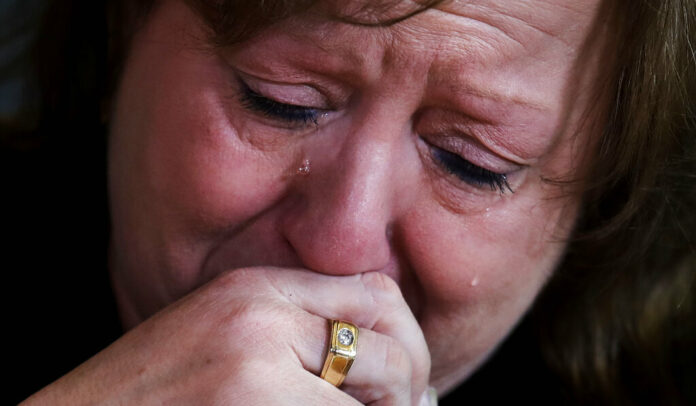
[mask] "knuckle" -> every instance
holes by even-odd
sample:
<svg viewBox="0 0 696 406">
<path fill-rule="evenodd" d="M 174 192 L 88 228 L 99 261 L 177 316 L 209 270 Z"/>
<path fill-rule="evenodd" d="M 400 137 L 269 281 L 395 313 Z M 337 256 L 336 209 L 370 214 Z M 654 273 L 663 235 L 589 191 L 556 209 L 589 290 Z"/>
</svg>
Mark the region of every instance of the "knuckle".
<svg viewBox="0 0 696 406">
<path fill-rule="evenodd" d="M 390 337 L 385 340 L 383 352 L 384 356 L 385 375 L 391 387 L 395 390 L 401 391 L 410 386 L 413 374 L 413 367 L 410 356 L 406 350 L 400 342 Z"/>
<path fill-rule="evenodd" d="M 215 332 L 215 336 L 226 340 L 231 348 L 246 348 L 251 352 L 258 353 L 260 349 L 277 344 L 278 336 L 273 333 L 281 329 L 288 329 L 296 319 L 289 311 L 287 304 L 280 300 L 268 281 L 271 277 L 268 270 L 261 268 L 240 268 L 222 273 L 206 287 L 205 298 L 197 304 L 198 309 L 195 313 L 198 322 L 210 326 Z"/>
<path fill-rule="evenodd" d="M 244 287 L 256 285 L 263 273 L 263 269 L 238 268 L 225 271 L 218 276 L 213 282 L 215 286 L 223 289 L 227 289 L 244 286 Z"/>
<path fill-rule="evenodd" d="M 228 337 L 238 342 L 244 341 L 247 337 L 259 337 L 265 334 L 264 329 L 259 326 L 268 318 L 267 312 L 260 304 L 252 302 L 242 302 L 236 304 L 228 309 L 222 318 L 220 325 L 221 330 Z"/>
<path fill-rule="evenodd" d="M 276 275 L 271 270 L 264 268 L 259 267 L 255 268 L 241 268 L 228 270 L 217 276 L 214 280 L 210 282 L 211 288 L 214 292 L 222 297 L 232 298 L 236 300 L 242 298 L 255 299 L 267 297 L 276 293 L 275 284 L 275 280 Z"/>
<path fill-rule="evenodd" d="M 384 273 L 372 271 L 373 272 L 366 272 L 361 274 L 362 283 L 368 288 L 377 290 L 382 291 L 386 293 L 400 293 L 399 288 L 395 281 Z"/>
<path fill-rule="evenodd" d="M 284 311 L 273 303 L 266 300 L 235 300 L 234 303 L 226 305 L 222 315 L 216 321 L 218 334 L 225 337 L 237 346 L 246 346 L 250 349 L 259 347 L 261 343 L 265 343 L 269 344 L 274 342 L 278 339 L 273 333 L 277 328 L 269 328 L 269 326 L 283 327 L 280 324 L 284 323 Z"/>
<path fill-rule="evenodd" d="M 379 272 L 368 272 L 360 274 L 361 282 L 372 299 L 375 305 L 384 306 L 391 308 L 399 306 L 402 302 L 405 303 L 400 289 L 396 282 L 391 278 L 383 273 Z"/>
</svg>

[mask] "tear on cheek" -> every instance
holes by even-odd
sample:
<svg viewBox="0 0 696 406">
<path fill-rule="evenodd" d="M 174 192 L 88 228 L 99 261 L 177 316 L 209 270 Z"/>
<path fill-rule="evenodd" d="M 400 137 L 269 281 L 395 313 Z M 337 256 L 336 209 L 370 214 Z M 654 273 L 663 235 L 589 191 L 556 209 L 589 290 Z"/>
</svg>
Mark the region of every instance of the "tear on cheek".
<svg viewBox="0 0 696 406">
<path fill-rule="evenodd" d="M 475 276 L 471 279 L 470 284 L 469 282 L 470 287 L 474 288 L 478 286 L 480 282 L 479 275 Z"/>
</svg>

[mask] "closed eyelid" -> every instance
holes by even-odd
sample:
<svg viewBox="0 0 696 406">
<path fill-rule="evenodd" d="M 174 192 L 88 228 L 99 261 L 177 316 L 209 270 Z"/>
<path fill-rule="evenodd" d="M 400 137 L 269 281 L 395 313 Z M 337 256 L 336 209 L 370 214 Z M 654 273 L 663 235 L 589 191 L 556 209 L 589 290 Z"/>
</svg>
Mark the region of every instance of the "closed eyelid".
<svg viewBox="0 0 696 406">
<path fill-rule="evenodd" d="M 535 143 L 542 144 L 545 137 L 535 137 L 532 143 L 527 142 L 530 137 L 524 134 L 531 132 L 531 128 L 524 123 L 519 126 L 486 123 L 448 108 L 434 107 L 429 107 L 420 113 L 416 122 L 416 126 L 418 134 L 425 134 L 435 136 L 439 140 L 438 144 L 451 148 L 459 152 L 466 149 L 468 154 L 481 155 L 482 159 L 503 170 L 508 171 L 535 164 L 539 153 Z"/>
<path fill-rule="evenodd" d="M 266 103 L 271 103 L 280 106 L 297 108 L 298 109 L 312 109 L 311 107 L 275 100 L 254 89 L 250 86 L 244 81 L 240 79 L 239 84 L 243 94 L 243 97 L 252 99 Z"/>
<path fill-rule="evenodd" d="M 238 69 L 234 69 L 237 79 L 240 80 L 257 93 L 281 103 L 312 108 L 329 110 L 333 109 L 332 98 L 329 93 L 324 90 L 324 88 L 312 82 L 303 81 L 293 82 L 281 82 L 263 77 L 263 78 Z"/>
<path fill-rule="evenodd" d="M 440 168 L 457 178 L 460 181 L 476 187 L 489 187 L 492 191 L 497 190 L 503 195 L 506 191 L 515 193 L 508 182 L 507 173 L 500 173 L 489 170 L 479 166 L 453 152 L 429 143 L 425 141 L 429 149 L 432 158 Z"/>
<path fill-rule="evenodd" d="M 302 106 L 287 104 L 273 100 L 257 92 L 249 87 L 242 79 L 239 80 L 240 90 L 240 101 L 246 109 L 260 113 L 267 117 L 284 122 L 305 124 L 312 123 L 316 126 L 322 110 Z"/>
</svg>

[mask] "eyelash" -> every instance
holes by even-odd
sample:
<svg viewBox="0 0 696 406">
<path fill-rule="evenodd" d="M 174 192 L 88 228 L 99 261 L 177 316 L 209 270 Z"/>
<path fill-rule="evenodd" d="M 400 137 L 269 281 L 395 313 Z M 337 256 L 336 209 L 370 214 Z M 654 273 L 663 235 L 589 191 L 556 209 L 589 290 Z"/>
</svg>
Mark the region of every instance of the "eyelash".
<svg viewBox="0 0 696 406">
<path fill-rule="evenodd" d="M 468 184 L 478 187 L 488 186 L 493 191 L 497 190 L 503 195 L 507 189 L 510 193 L 515 193 L 510 186 L 507 178 L 507 174 L 496 173 L 473 164 L 467 160 L 456 154 L 451 152 L 431 145 L 432 155 L 435 160 L 448 172 Z"/>
<path fill-rule="evenodd" d="M 312 123 L 318 126 L 318 120 L 322 113 L 317 109 L 301 106 L 277 102 L 262 95 L 253 90 L 245 83 L 240 80 L 241 92 L 241 102 L 244 107 L 252 111 L 258 112 L 270 118 L 279 120 L 294 124 L 307 124 Z"/>
<path fill-rule="evenodd" d="M 506 174 L 499 174 L 475 165 L 456 154 L 429 144 L 434 159 L 448 172 L 468 184 L 478 187 L 488 187 L 493 191 L 498 190 L 502 195 L 507 190 L 514 193 L 508 182 Z M 278 102 L 262 95 L 251 89 L 247 84 L 240 80 L 241 94 L 241 103 L 245 108 L 262 114 L 270 118 L 294 124 L 306 125 L 310 123 L 317 125 L 322 112 L 318 109 Z"/>
</svg>

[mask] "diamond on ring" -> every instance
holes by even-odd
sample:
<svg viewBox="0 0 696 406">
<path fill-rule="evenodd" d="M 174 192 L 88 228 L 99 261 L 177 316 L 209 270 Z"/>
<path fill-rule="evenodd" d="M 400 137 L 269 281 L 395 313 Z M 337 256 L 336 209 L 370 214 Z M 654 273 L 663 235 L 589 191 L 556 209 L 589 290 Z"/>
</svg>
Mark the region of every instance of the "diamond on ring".
<svg viewBox="0 0 696 406">
<path fill-rule="evenodd" d="M 359 335 L 359 331 L 358 327 L 349 322 L 338 320 L 328 320 L 331 326 L 331 333 L 328 351 L 320 376 L 323 379 L 337 387 L 342 384 L 356 357 Z"/>
<path fill-rule="evenodd" d="M 339 343 L 346 346 L 350 346 L 353 342 L 354 338 L 353 334 L 350 330 L 346 328 L 343 328 L 338 332 L 338 336 L 337 336 Z"/>
</svg>

